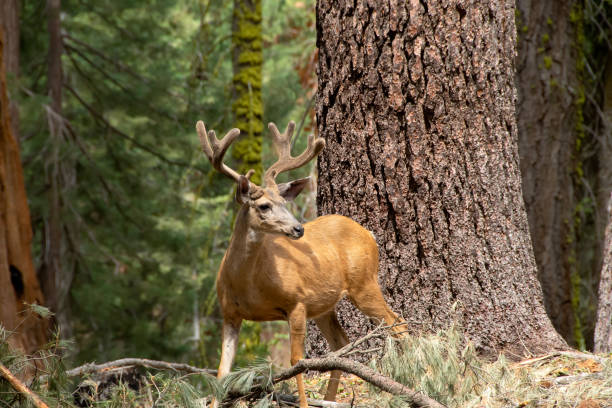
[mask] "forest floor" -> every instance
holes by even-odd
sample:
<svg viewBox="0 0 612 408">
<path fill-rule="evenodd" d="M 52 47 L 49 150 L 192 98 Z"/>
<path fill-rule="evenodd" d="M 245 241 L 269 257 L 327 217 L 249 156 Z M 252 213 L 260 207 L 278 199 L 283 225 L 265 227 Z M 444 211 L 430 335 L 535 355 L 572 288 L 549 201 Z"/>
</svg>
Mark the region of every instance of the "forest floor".
<svg viewBox="0 0 612 408">
<path fill-rule="evenodd" d="M 612 355 L 595 355 L 577 352 L 560 354 L 556 353 L 532 358 L 518 362 L 509 362 L 506 367 L 509 381 L 489 382 L 484 378 L 487 374 L 487 367 L 482 367 L 482 380 L 475 384 L 472 397 L 461 403 L 450 403 L 449 406 L 458 407 L 560 407 L 597 408 L 612 407 L 612 377 L 609 370 L 612 365 Z M 336 401 L 348 407 L 366 407 L 389 406 L 389 399 L 374 391 L 366 382 L 355 376 L 346 374 L 342 376 Z M 315 400 L 322 400 L 329 374 L 316 374 L 305 377 L 305 385 L 308 397 Z M 295 391 L 295 382 L 290 387 Z M 280 406 L 298 406 L 290 404 Z M 435 399 L 435 395 L 429 395 Z"/>
<path fill-rule="evenodd" d="M 514 407 L 597 408 L 612 407 L 612 354 L 593 354 L 574 351 L 556 352 L 519 361 L 510 361 L 502 355 L 495 360 L 486 360 L 477 354 L 472 344 L 464 338 L 458 330 L 452 328 L 431 335 L 409 336 L 399 341 L 386 337 L 384 353 L 369 364 L 379 372 L 425 394 L 450 408 L 499 408 Z M 107 364 L 112 366 L 88 375 L 74 374 L 69 377 L 56 352 L 40 360 L 45 365 L 36 371 L 36 378 L 28 381 L 33 391 L 52 407 L 102 406 L 115 407 L 205 407 L 210 396 L 201 385 L 217 383 L 210 375 L 195 375 L 148 364 L 144 366 Z M 321 403 L 329 375 L 310 372 L 305 375 L 306 392 L 312 407 L 408 407 L 407 402 L 380 391 L 354 375 L 343 374 L 335 405 Z M 243 397 L 260 378 L 270 378 L 272 363 L 268 360 L 256 366 L 236 370 L 233 383 L 227 383 L 226 387 L 244 387 Z M 282 395 L 282 407 L 296 406 L 296 383 L 292 380 L 276 384 L 273 392 L 253 398 L 264 398 L 258 402 L 251 400 L 249 406 L 266 407 L 279 407 L 272 397 Z M 3 340 L 0 329 L 0 362 L 19 377 L 28 377 L 33 360 L 14 352 Z M 27 398 L 0 377 L 0 406 L 29 406 Z M 227 406 L 246 407 L 246 401 L 236 400 L 227 401 Z"/>
</svg>

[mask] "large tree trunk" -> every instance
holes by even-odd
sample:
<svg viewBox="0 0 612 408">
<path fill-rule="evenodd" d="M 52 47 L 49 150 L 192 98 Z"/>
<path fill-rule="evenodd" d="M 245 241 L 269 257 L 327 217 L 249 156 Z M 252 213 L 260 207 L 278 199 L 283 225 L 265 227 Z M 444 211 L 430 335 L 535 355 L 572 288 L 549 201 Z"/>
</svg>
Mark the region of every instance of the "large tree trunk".
<svg viewBox="0 0 612 408">
<path fill-rule="evenodd" d="M 518 11 L 517 16 L 519 47 L 517 68 L 518 104 L 517 108 L 519 147 L 523 192 L 538 271 L 538 277 L 543 290 L 545 306 L 548 314 L 558 332 L 571 344 L 583 343 L 582 334 L 576 331 L 576 323 L 572 300 L 572 268 L 575 264 L 574 231 L 573 225 L 575 202 L 575 194 L 573 184 L 573 156 L 576 136 L 575 129 L 575 90 L 579 87 L 576 72 L 577 51 L 574 45 L 576 40 L 575 26 L 570 20 L 570 13 L 574 6 L 573 2 L 522 0 L 517 2 Z"/>
<path fill-rule="evenodd" d="M 19 43 L 20 39 L 19 20 L 20 3 L 19 0 L 3 0 L 0 5 L 0 25 L 4 30 L 4 45 L 3 58 L 7 76 L 19 77 Z M 11 124 L 14 136 L 18 139 L 19 131 L 18 133 L 19 126 L 18 105 L 9 97 L 9 101 L 11 105 Z"/>
<path fill-rule="evenodd" d="M 456 320 L 482 352 L 506 351 L 518 356 L 566 347 L 545 313 L 541 289 L 538 282 L 522 194 L 518 159 L 515 111 L 514 63 L 516 38 L 514 2 L 427 2 L 419 0 L 348 4 L 322 0 L 317 5 L 317 29 L 319 52 L 319 84 L 317 110 L 318 133 L 328 141 L 320 160 L 318 202 L 320 214 L 341 213 L 360 222 L 375 234 L 380 249 L 380 281 L 389 303 L 405 317 L 412 332 L 442 327 Z M 370 328 L 362 315 L 346 302 L 340 305 L 340 320 L 353 338 Z M 317 344 L 313 329 L 311 351 L 321 351 Z"/>
<path fill-rule="evenodd" d="M 9 338 L 9 343 L 29 353 L 36 351 L 46 341 L 47 323 L 31 311 L 27 304 L 44 304 L 44 299 L 37 280 L 31 256 L 31 247 L 32 233 L 28 206 L 17 140 L 11 126 L 11 110 L 8 98 L 4 60 L 4 27 L 0 26 L 0 324 L 10 331 L 15 331 Z"/>
</svg>

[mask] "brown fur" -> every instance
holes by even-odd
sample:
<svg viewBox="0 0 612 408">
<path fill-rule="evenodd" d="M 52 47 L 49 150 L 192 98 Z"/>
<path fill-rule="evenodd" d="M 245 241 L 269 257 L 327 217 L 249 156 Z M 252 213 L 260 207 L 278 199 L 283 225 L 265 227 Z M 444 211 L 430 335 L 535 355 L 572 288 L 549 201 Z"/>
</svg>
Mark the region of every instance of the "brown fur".
<svg viewBox="0 0 612 408">
<path fill-rule="evenodd" d="M 217 290 L 223 317 L 222 353 L 217 378 L 221 378 L 229 373 L 235 355 L 241 322 L 245 319 L 257 321 L 286 320 L 290 327 L 291 351 L 291 365 L 303 357 L 304 340 L 307 318 L 314 319 L 332 349 L 336 350 L 347 344 L 347 338 L 338 321 L 334 310 L 337 302 L 346 295 L 366 315 L 392 325 L 398 318 L 385 302 L 377 282 L 378 260 L 378 249 L 375 241 L 369 232 L 351 219 L 337 215 L 323 216 L 302 226 L 286 208 L 286 201 L 295 198 L 308 182 L 307 178 L 277 185 L 275 179 L 280 173 L 303 166 L 319 154 L 325 144 L 324 140 L 309 135 L 306 150 L 296 158 L 291 156 L 291 139 L 296 123 L 290 122 L 282 135 L 273 123 L 269 124 L 273 143 L 280 159 L 264 173 L 266 188 L 255 185 L 248 180 L 253 170 L 242 176 L 223 163 L 223 155 L 241 131 L 232 128 L 220 141 L 213 131 L 207 132 L 203 122 L 199 121 L 196 126 L 203 151 L 215 169 L 231 178 L 238 184 L 236 199 L 242 206 L 237 217 L 234 232 L 218 273 Z M 337 370 L 332 372 L 325 399 L 334 401 L 341 372 Z M 301 408 L 307 407 L 302 375 L 296 375 Z M 218 401 L 213 401 L 211 406 L 218 407 Z"/>
<path fill-rule="evenodd" d="M 291 363 L 294 364 L 303 357 L 303 344 L 306 327 L 306 319 L 314 319 L 333 349 L 339 349 L 347 343 L 347 338 L 337 320 L 334 310 L 336 303 L 346 295 L 366 315 L 392 325 L 398 318 L 384 300 L 377 281 L 378 261 L 378 249 L 372 234 L 351 219 L 338 215 L 323 216 L 305 224 L 303 237 L 295 239 L 285 236 L 293 225 L 286 218 L 281 209 L 286 210 L 284 200 L 272 191 L 267 192 L 257 200 L 244 204 L 239 212 L 230 244 L 221 265 L 217 279 L 218 296 L 225 324 L 232 328 L 224 328 L 224 332 L 236 336 L 242 319 L 257 321 L 287 320 L 290 326 L 291 340 Z M 284 221 L 273 222 L 273 214 L 264 223 L 257 207 L 263 203 L 271 205 L 269 212 L 278 211 L 278 217 Z M 334 401 L 340 372 L 333 371 L 325 398 Z M 233 357 L 224 352 L 220 366 L 219 377 L 226 375 Z M 301 375 L 297 377 L 301 407 L 307 407 Z"/>
</svg>

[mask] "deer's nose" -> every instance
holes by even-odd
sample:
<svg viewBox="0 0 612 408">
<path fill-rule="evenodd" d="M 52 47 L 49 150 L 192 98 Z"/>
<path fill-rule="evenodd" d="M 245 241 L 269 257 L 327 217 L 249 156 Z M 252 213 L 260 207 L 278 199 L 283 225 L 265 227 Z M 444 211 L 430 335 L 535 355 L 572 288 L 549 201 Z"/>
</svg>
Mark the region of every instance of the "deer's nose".
<svg viewBox="0 0 612 408">
<path fill-rule="evenodd" d="M 302 225 L 298 225 L 293 227 L 293 233 L 296 238 L 299 238 L 303 236 L 304 234 L 304 229 Z"/>
</svg>

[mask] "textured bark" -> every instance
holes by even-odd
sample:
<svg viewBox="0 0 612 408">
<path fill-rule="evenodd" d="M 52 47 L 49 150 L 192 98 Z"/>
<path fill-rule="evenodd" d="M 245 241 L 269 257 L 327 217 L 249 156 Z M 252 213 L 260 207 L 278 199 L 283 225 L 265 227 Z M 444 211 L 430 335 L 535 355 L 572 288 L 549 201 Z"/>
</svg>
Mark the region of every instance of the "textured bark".
<svg viewBox="0 0 612 408">
<path fill-rule="evenodd" d="M 317 4 L 317 29 L 319 52 L 319 83 L 317 113 L 318 132 L 328 143 L 319 160 L 318 208 L 321 214 L 340 213 L 358 221 L 376 235 L 380 253 L 380 279 L 387 301 L 406 318 L 411 332 L 446 326 L 455 319 L 482 352 L 506 351 L 518 356 L 567 346 L 546 315 L 537 276 L 522 195 L 518 156 L 515 111 L 514 63 L 516 38 L 514 2 L 454 1 L 427 2 L 416 0 L 407 1 L 340 3 L 323 0 Z M 351 337 L 365 333 L 369 326 L 362 315 L 346 302 L 339 306 L 340 319 Z M 310 336 L 311 352 L 321 352 L 322 341 L 314 329 Z"/>
<path fill-rule="evenodd" d="M 4 30 L 4 45 L 3 58 L 7 76 L 19 77 L 19 43 L 20 39 L 19 20 L 19 16 L 20 4 L 19 0 L 3 0 L 0 4 L 0 28 Z M 19 134 L 18 107 L 16 103 L 12 101 L 9 94 L 9 101 L 11 105 L 11 127 L 16 138 Z"/>
<path fill-rule="evenodd" d="M 44 299 L 35 272 L 31 255 L 32 231 L 18 144 L 10 123 L 11 111 L 8 98 L 3 56 L 3 30 L 0 28 L 0 324 L 10 331 L 16 331 L 9 339 L 9 343 L 29 353 L 36 351 L 46 340 L 46 322 L 31 312 L 27 304 L 44 304 Z"/>
<path fill-rule="evenodd" d="M 232 32 L 233 60 L 233 102 L 232 106 L 236 127 L 240 129 L 242 135 L 232 148 L 232 155 L 239 163 L 238 171 L 243 174 L 252 169 L 256 171 L 250 179 L 257 184 L 261 184 L 261 177 L 263 172 L 262 165 L 263 104 L 261 91 L 262 87 L 262 68 L 263 60 L 262 41 L 262 17 L 261 0 L 234 0 Z"/>
<path fill-rule="evenodd" d="M 601 272 L 599 281 L 597 314 L 594 337 L 594 352 L 612 352 L 612 164 L 609 160 L 612 156 L 612 61 L 608 61 L 607 78 L 604 89 L 603 112 L 603 130 L 598 154 L 599 162 L 599 182 L 598 197 L 600 213 L 605 214 L 607 219 L 607 224 L 605 231 Z"/>
<path fill-rule="evenodd" d="M 599 302 L 597 310 L 597 318 L 594 336 L 594 352 L 599 353 L 607 353 L 612 352 L 612 213 L 609 209 L 609 219 L 605 234 L 605 239 L 604 254 L 599 285 Z M 612 196 L 608 202 L 612 205 Z"/>
<path fill-rule="evenodd" d="M 519 0 L 517 17 L 519 44 L 517 67 L 518 104 L 517 108 L 519 147 L 523 191 L 539 278 L 542 288 L 547 312 L 557 331 L 571 344 L 575 344 L 575 320 L 572 306 L 571 257 L 573 253 L 573 213 L 575 204 L 572 172 L 574 168 L 572 156 L 575 144 L 575 98 L 574 91 L 578 85 L 576 73 L 576 34 L 574 25 L 570 22 L 570 14 L 575 2 Z"/>
</svg>

